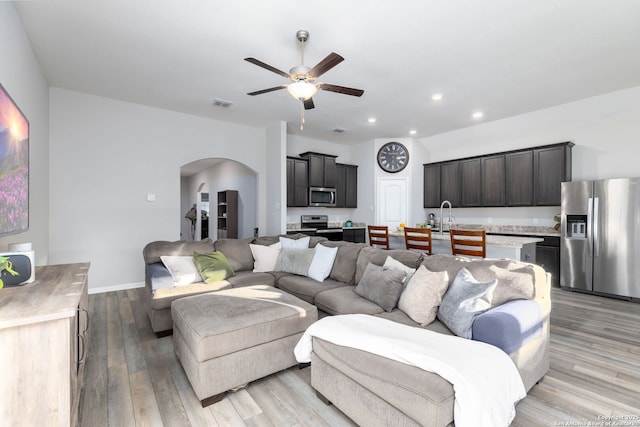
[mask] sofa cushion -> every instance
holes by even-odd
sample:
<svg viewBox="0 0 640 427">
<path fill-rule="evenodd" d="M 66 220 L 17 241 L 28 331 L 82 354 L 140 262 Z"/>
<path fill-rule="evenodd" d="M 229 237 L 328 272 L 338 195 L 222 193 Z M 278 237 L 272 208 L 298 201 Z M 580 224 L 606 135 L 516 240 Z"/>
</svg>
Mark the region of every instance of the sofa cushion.
<svg viewBox="0 0 640 427">
<path fill-rule="evenodd" d="M 249 245 L 253 239 L 220 239 L 215 242 L 215 250 L 223 253 L 229 262 L 234 272 L 245 271 L 251 271 L 254 267 L 254 260 Z"/>
<path fill-rule="evenodd" d="M 384 310 L 378 305 L 360 296 L 354 292 L 355 286 L 345 286 L 324 290 L 316 295 L 314 303 L 320 310 L 333 315 L 350 314 L 367 314 L 374 315 L 380 313 L 384 313 Z"/>
<path fill-rule="evenodd" d="M 155 263 L 147 264 L 145 267 L 145 284 L 148 291 L 152 292 L 158 289 L 169 289 L 175 287 L 173 277 L 162 262 L 157 262 Z"/>
<path fill-rule="evenodd" d="M 164 255 L 160 257 L 162 262 L 169 271 L 173 277 L 174 285 L 179 286 L 203 281 L 194 262 L 193 256 L 176 256 Z"/>
<path fill-rule="evenodd" d="M 317 281 L 322 282 L 329 276 L 333 267 L 338 250 L 338 247 L 332 248 L 328 247 L 321 244 L 316 245 L 313 257 L 307 272 L 307 276 Z"/>
<path fill-rule="evenodd" d="M 462 268 L 456 277 L 444 296 L 438 311 L 437 317 L 450 329 L 458 336 L 470 339 L 472 336 L 472 326 L 474 321 L 477 316 L 491 308 L 491 300 L 493 292 L 497 284 L 497 280 L 493 280 L 489 282 L 480 282 L 476 280 L 466 268 Z"/>
<path fill-rule="evenodd" d="M 362 243 L 354 243 L 342 241 L 327 241 L 321 243 L 327 247 L 337 247 L 338 250 L 334 264 L 329 277 L 337 281 L 343 282 L 348 285 L 353 285 L 355 282 L 356 265 L 359 254 L 362 248 L 367 247 L 367 245 Z"/>
<path fill-rule="evenodd" d="M 514 300 L 481 314 L 475 319 L 472 329 L 472 339 L 488 343 L 500 348 L 508 354 L 519 349 L 529 341 L 542 333 L 543 325 L 543 318 L 540 305 L 534 301 L 526 300 Z"/>
<path fill-rule="evenodd" d="M 281 248 L 281 243 L 278 242 L 268 246 L 252 244 L 249 245 L 254 261 L 254 265 L 253 272 L 265 272 L 274 271 Z"/>
<path fill-rule="evenodd" d="M 219 280 L 223 280 L 234 275 L 233 270 L 229 262 L 223 253 L 218 251 L 203 253 L 194 250 L 193 260 L 200 275 L 205 283 L 211 283 Z"/>
<path fill-rule="evenodd" d="M 182 286 L 178 286 L 166 289 L 158 289 L 152 294 L 149 305 L 152 309 L 157 310 L 167 309 L 171 307 L 171 303 L 176 300 L 189 296 L 216 291 L 233 287 L 227 280 L 223 280 L 209 284 L 202 282 L 194 283 Z"/>
<path fill-rule="evenodd" d="M 319 282 L 306 276 L 290 275 L 279 278 L 277 283 L 277 287 L 284 290 L 289 293 L 294 295 L 303 300 L 313 304 L 317 294 L 328 289 L 345 286 L 343 283 L 328 279 L 323 282 Z"/>
<path fill-rule="evenodd" d="M 160 257 L 164 255 L 171 256 L 192 256 L 194 250 L 201 252 L 210 252 L 214 250 L 213 242 L 209 238 L 199 241 L 187 241 L 183 240 L 170 242 L 171 241 L 155 241 L 146 245 L 143 250 L 143 256 L 145 264 L 150 264 L 158 262 L 161 262 Z"/>
<path fill-rule="evenodd" d="M 263 272 L 255 273 L 251 271 L 244 271 L 242 272 L 237 272 L 233 277 L 229 277 L 226 281 L 231 284 L 233 288 L 242 287 L 257 285 L 264 285 L 275 286 L 275 280 L 274 275 L 270 272 Z"/>
<path fill-rule="evenodd" d="M 413 269 L 417 269 L 423 259 L 423 255 L 421 252 L 396 249 L 397 250 L 387 250 L 366 246 L 360 250 L 357 259 L 355 277 L 355 284 L 357 285 L 361 279 L 363 274 L 369 263 L 379 266 L 381 266 L 385 263 L 387 256 L 390 256 L 396 260 Z"/>
<path fill-rule="evenodd" d="M 427 325 L 422 326 L 417 323 L 412 319 L 405 313 L 399 309 L 395 309 L 390 312 L 384 312 L 373 314 L 377 317 L 383 318 L 400 323 L 410 326 L 417 327 L 428 330 L 449 335 L 454 335 L 452 331 L 445 326 L 442 322 L 437 319 Z"/>
<path fill-rule="evenodd" d="M 287 272 L 299 275 L 306 276 L 315 253 L 315 248 L 295 249 L 283 249 L 278 254 L 275 266 L 272 271 L 276 271 Z"/>
<path fill-rule="evenodd" d="M 486 282 L 497 279 L 498 283 L 493 295 L 492 307 L 500 305 L 507 301 L 515 299 L 533 299 L 535 295 L 536 266 L 531 264 L 518 261 L 505 259 L 501 260 L 488 260 L 472 259 L 439 254 L 424 258 L 423 263 L 429 271 L 448 271 L 450 283 L 462 267 L 466 268 L 477 281 Z"/>
<path fill-rule="evenodd" d="M 369 263 L 362 277 L 354 291 L 357 294 L 377 304 L 386 311 L 390 311 L 395 308 L 403 288 L 403 284 L 406 277 L 406 272 L 396 269 L 386 268 Z"/>
<path fill-rule="evenodd" d="M 448 287 L 448 276 L 447 272 L 430 272 L 422 264 L 409 281 L 402 293 L 398 302 L 398 308 L 404 312 L 413 320 L 423 326 L 427 325 L 435 320 L 439 306 Z"/>
</svg>

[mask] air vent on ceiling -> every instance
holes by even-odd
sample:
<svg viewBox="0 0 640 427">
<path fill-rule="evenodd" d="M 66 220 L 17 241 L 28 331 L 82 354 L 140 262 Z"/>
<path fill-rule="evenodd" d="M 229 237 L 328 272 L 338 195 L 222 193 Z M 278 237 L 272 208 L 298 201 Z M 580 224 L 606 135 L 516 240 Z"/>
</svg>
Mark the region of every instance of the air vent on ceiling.
<svg viewBox="0 0 640 427">
<path fill-rule="evenodd" d="M 343 133 L 347 131 L 347 129 L 341 127 L 337 127 L 333 129 L 333 132 L 338 133 Z"/>
<path fill-rule="evenodd" d="M 231 107 L 234 103 L 234 102 L 218 98 L 214 98 L 211 104 L 215 106 L 224 107 L 222 108 L 227 108 Z"/>
</svg>

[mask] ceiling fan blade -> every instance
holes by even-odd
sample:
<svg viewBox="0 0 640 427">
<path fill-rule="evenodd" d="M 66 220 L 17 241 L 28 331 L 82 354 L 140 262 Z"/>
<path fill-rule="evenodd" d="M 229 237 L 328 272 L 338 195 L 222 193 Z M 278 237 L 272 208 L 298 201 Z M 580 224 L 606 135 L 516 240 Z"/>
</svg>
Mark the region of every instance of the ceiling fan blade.
<svg viewBox="0 0 640 427">
<path fill-rule="evenodd" d="M 319 63 L 311 69 L 308 73 L 309 77 L 316 78 L 320 76 L 337 65 L 345 59 L 338 54 L 334 52 L 332 52 Z"/>
<path fill-rule="evenodd" d="M 364 90 L 335 85 L 324 83 L 319 83 L 319 88 L 323 90 L 359 97 L 363 95 Z"/>
<path fill-rule="evenodd" d="M 248 93 L 246 94 L 252 96 L 253 96 L 278 90 L 283 89 L 287 87 L 286 85 L 281 85 L 279 86 L 273 87 L 261 90 Z"/>
<path fill-rule="evenodd" d="M 307 110 L 315 108 L 315 106 L 312 98 L 310 98 L 304 101 L 304 109 Z"/>
<path fill-rule="evenodd" d="M 290 78 L 290 75 L 287 73 L 274 67 L 263 62 L 252 57 L 248 57 L 250 58 L 245 58 L 245 60 L 258 66 L 273 72 L 282 76 L 288 79 Z"/>
</svg>

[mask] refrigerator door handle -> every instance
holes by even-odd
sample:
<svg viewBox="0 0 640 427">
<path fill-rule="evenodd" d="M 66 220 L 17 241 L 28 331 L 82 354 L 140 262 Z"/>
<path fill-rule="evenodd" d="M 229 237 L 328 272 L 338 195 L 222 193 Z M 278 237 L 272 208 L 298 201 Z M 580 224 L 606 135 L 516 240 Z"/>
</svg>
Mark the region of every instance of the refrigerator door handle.
<svg viewBox="0 0 640 427">
<path fill-rule="evenodd" d="M 599 230 L 598 232 L 599 226 L 599 198 L 596 196 L 593 200 L 593 220 L 591 224 L 592 230 L 593 241 L 594 253 L 594 257 L 599 257 Z"/>
<path fill-rule="evenodd" d="M 594 198 L 588 198 L 587 213 L 587 252 L 589 257 L 593 257 L 593 237 L 594 239 L 593 232 L 593 212 Z"/>
</svg>

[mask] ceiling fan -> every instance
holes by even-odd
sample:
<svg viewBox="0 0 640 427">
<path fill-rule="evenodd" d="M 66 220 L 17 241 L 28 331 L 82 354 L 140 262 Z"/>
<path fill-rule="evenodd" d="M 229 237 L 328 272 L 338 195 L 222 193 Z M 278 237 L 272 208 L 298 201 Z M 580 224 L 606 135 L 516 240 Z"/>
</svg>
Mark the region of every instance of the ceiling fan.
<svg viewBox="0 0 640 427">
<path fill-rule="evenodd" d="M 305 110 L 313 109 L 315 106 L 312 98 L 316 93 L 320 89 L 327 91 L 359 97 L 364 93 L 364 90 L 335 85 L 326 83 L 316 82 L 316 79 L 337 65 L 345 59 L 337 53 L 333 52 L 328 55 L 314 67 L 310 68 L 304 65 L 304 46 L 309 37 L 309 32 L 305 30 L 298 30 L 295 36 L 300 43 L 300 61 L 301 65 L 294 67 L 287 73 L 252 57 L 244 58 L 247 61 L 291 80 L 293 83 L 279 85 L 269 88 L 248 93 L 248 95 L 254 96 L 286 88 L 293 97 L 301 101 Z"/>
</svg>

